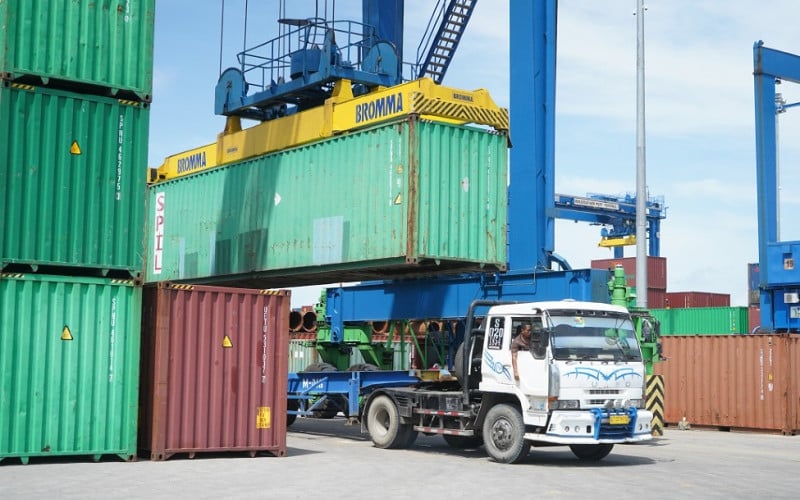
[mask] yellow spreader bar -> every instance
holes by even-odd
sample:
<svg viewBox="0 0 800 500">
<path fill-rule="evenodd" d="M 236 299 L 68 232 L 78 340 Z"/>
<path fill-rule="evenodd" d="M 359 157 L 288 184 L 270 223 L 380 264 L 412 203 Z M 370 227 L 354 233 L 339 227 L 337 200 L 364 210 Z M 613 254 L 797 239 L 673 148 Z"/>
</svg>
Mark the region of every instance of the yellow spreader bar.
<svg viewBox="0 0 800 500">
<path fill-rule="evenodd" d="M 352 96 L 350 80 L 341 80 L 335 85 L 333 95 L 321 106 L 276 119 L 242 130 L 238 116 L 228 118 L 225 131 L 219 134 L 216 142 L 170 156 L 151 174 L 150 182 L 157 182 L 178 178 L 226 164 L 301 145 L 407 116 L 416 115 L 424 119 L 459 125 L 470 123 L 489 126 L 500 131 L 509 130 L 509 114 L 507 109 L 498 107 L 485 89 L 468 91 L 437 85 L 431 79 L 424 78 L 387 88 L 379 88 L 359 97 Z"/>
<path fill-rule="evenodd" d="M 633 235 L 624 236 L 615 238 L 603 238 L 598 244 L 599 247 L 612 247 L 621 246 L 636 245 L 636 237 Z"/>
</svg>

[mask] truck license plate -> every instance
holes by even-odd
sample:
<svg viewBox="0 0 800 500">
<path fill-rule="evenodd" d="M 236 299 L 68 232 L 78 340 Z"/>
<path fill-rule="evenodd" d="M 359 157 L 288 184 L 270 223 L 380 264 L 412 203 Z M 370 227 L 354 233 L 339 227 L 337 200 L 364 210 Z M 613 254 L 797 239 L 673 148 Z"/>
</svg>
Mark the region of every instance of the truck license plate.
<svg viewBox="0 0 800 500">
<path fill-rule="evenodd" d="M 629 416 L 627 415 L 610 415 L 609 420 L 609 424 L 612 425 L 625 425 L 629 423 Z"/>
</svg>

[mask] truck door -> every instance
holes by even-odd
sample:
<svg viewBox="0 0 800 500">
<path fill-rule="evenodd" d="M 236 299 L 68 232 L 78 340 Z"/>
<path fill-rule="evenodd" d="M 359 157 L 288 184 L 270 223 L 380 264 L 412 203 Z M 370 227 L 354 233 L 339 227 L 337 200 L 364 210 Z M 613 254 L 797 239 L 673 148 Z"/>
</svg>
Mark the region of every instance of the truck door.
<svg viewBox="0 0 800 500">
<path fill-rule="evenodd" d="M 517 355 L 517 367 L 520 378 L 514 381 L 526 395 L 538 396 L 542 399 L 537 399 L 541 404 L 541 408 L 533 408 L 539 410 L 545 410 L 548 391 L 548 379 L 547 344 L 546 334 L 541 317 L 515 317 L 510 319 L 513 333 L 509 348 L 509 353 L 517 335 L 525 335 L 524 330 L 530 329 L 530 344 L 527 349 L 519 348 Z M 525 344 L 525 341 L 516 341 L 521 344 Z"/>
</svg>

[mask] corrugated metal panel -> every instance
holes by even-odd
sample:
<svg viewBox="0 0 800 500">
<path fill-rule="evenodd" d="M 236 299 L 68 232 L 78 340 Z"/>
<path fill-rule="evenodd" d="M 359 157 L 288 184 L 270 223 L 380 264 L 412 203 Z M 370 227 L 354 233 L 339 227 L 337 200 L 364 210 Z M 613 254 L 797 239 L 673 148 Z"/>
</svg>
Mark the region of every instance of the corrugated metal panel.
<svg viewBox="0 0 800 500">
<path fill-rule="evenodd" d="M 11 79 L 24 75 L 34 75 L 45 79 L 54 78 L 115 89 L 129 90 L 148 101 L 152 90 L 154 22 L 155 0 L 105 0 L 85 1 L 63 0 L 1 0 L 0 5 L 0 73 L 8 73 Z"/>
<path fill-rule="evenodd" d="M 748 305 L 753 306 L 760 306 L 760 268 L 759 263 L 748 263 Z"/>
<path fill-rule="evenodd" d="M 217 169 L 150 186 L 147 281 L 203 279 L 207 282 L 260 286 L 256 278 L 268 277 L 270 286 L 286 286 L 472 270 L 502 268 L 506 265 L 507 138 L 487 131 L 410 119 Z"/>
<path fill-rule="evenodd" d="M 665 291 L 657 289 L 648 289 L 648 300 L 647 302 L 648 308 L 663 308 L 666 303 L 666 297 L 667 295 Z"/>
<path fill-rule="evenodd" d="M 0 261 L 48 265 L 88 267 L 126 270 L 138 277 L 143 266 L 144 204 L 149 109 L 122 103 L 114 99 L 88 96 L 39 88 L 11 88 L 6 81 L 0 88 L 0 183 L 5 189 L 0 205 Z"/>
<path fill-rule="evenodd" d="M 665 291 L 667 287 L 667 260 L 665 257 L 647 256 L 648 288 Z M 625 271 L 627 285 L 633 287 L 637 287 L 635 278 L 636 270 L 636 257 L 627 257 L 618 259 L 602 259 L 592 260 L 590 266 L 593 269 L 606 269 L 613 270 L 616 265 L 622 265 Z"/>
<path fill-rule="evenodd" d="M 749 333 L 748 326 L 748 307 L 702 307 L 700 308 L 650 309 L 650 313 L 661 322 L 660 330 L 662 335 L 721 335 Z"/>
<path fill-rule="evenodd" d="M 319 361 L 317 351 L 313 341 L 305 340 L 289 340 L 289 355 L 288 372 L 291 373 L 301 372 L 308 366 Z"/>
<path fill-rule="evenodd" d="M 0 458 L 21 457 L 24 463 L 30 456 L 118 454 L 125 459 L 135 458 L 136 450 L 141 302 L 141 288 L 134 286 L 132 281 L 38 275 L 2 274 L 0 280 Z"/>
<path fill-rule="evenodd" d="M 267 451 L 281 457 L 286 454 L 286 416 L 289 292 L 162 284 L 145 289 L 142 335 L 142 416 L 140 420 L 140 448 L 150 450 L 152 460 L 166 460 L 171 454 L 217 451 L 247 451 L 253 455 L 259 451 Z"/>
<path fill-rule="evenodd" d="M 687 292 L 668 292 L 666 295 L 666 304 L 660 307 L 679 308 L 706 307 L 730 307 L 730 294 L 725 294 L 704 292 L 692 291 Z"/>
<path fill-rule="evenodd" d="M 786 434 L 794 434 L 800 431 L 800 422 L 798 418 L 800 391 L 800 335 L 749 335 L 745 336 L 692 336 L 668 337 L 663 339 L 663 351 L 668 360 L 655 365 L 655 373 L 663 376 L 665 389 L 664 414 L 666 423 L 677 423 L 685 417 L 689 424 L 747 429 L 758 429 L 780 431 Z"/>
<path fill-rule="evenodd" d="M 759 306 L 748 306 L 748 333 L 756 333 L 760 330 L 761 322 L 761 312 Z"/>
</svg>

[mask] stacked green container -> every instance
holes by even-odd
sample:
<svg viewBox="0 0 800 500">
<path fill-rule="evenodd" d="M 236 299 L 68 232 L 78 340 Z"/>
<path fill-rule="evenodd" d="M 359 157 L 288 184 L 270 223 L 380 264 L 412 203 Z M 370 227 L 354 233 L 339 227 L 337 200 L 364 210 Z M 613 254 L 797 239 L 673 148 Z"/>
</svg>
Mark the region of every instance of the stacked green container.
<svg viewBox="0 0 800 500">
<path fill-rule="evenodd" d="M 141 288 L 131 281 L 100 278 L 82 278 L 46 275 L 2 274 L 0 278 L 0 419 L 0 460 L 18 456 L 25 464 L 32 456 L 89 455 L 95 458 L 107 454 L 116 454 L 129 461 L 136 456 L 141 305 Z"/>
<path fill-rule="evenodd" d="M 0 458 L 58 455 L 119 455 L 129 460 L 136 455 L 141 289 L 134 281 L 142 272 L 149 108 L 152 89 L 155 0 L 0 0 L 0 185 L 4 187 L 0 205 L 0 369 Z"/>
<path fill-rule="evenodd" d="M 698 308 L 650 309 L 649 311 L 660 323 L 660 329 L 661 335 L 719 335 L 742 334 L 748 333 L 748 316 L 749 312 L 747 307 L 704 307 Z"/>
<path fill-rule="evenodd" d="M 48 84 L 55 83 L 77 87 L 92 87 L 92 91 L 115 95 L 120 94 L 149 101 L 152 90 L 154 23 L 155 0 L 0 0 L 0 73 L 7 79 Z"/>
<path fill-rule="evenodd" d="M 5 189 L 0 205 L 0 260 L 4 266 L 13 263 L 115 270 L 135 277 L 139 275 L 143 264 L 144 209 L 149 111 L 148 104 L 10 83 L 0 82 L 0 183 Z"/>
</svg>

